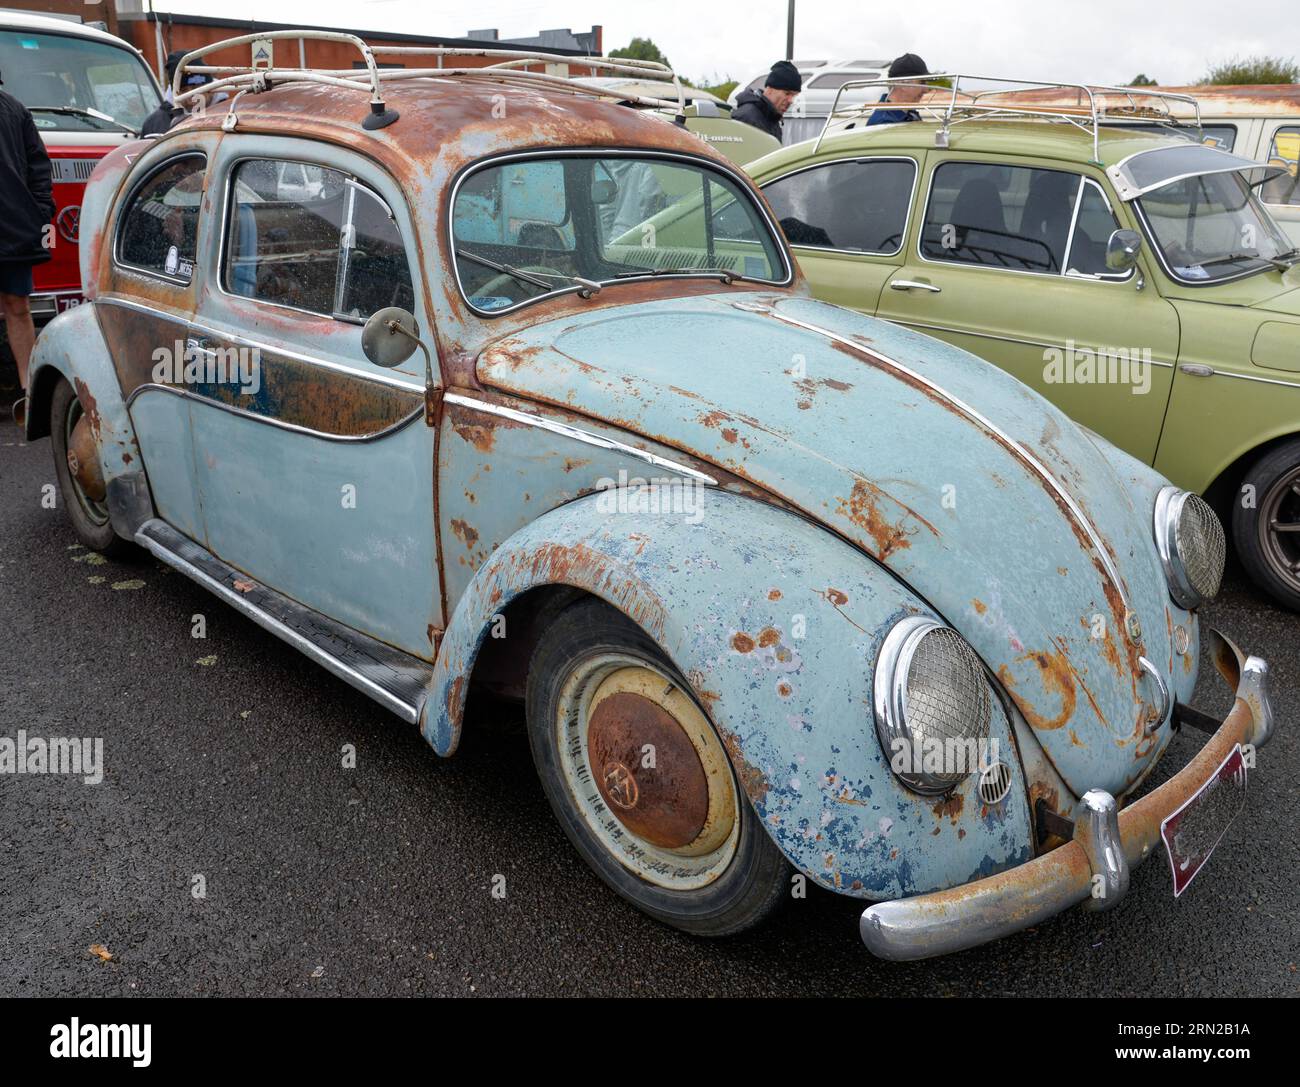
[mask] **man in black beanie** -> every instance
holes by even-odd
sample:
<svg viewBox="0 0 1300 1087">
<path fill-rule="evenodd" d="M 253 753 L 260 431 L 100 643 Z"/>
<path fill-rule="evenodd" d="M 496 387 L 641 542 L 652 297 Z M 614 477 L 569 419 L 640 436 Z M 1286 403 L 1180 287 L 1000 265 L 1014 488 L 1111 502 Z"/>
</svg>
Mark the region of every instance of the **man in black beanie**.
<svg viewBox="0 0 1300 1087">
<path fill-rule="evenodd" d="M 743 122 L 766 132 L 779 140 L 782 135 L 782 118 L 800 92 L 802 86 L 800 74 L 791 62 L 783 60 L 773 64 L 761 94 L 747 88 L 737 96 L 737 105 L 731 116 L 735 120 Z"/>
<path fill-rule="evenodd" d="M 916 54 L 906 53 L 892 61 L 888 74 L 888 78 L 924 77 L 929 75 L 925 62 Z M 903 104 L 914 103 L 922 97 L 928 88 L 919 80 L 916 84 L 897 84 L 879 100 Z M 915 121 L 920 120 L 920 114 L 914 110 L 877 110 L 872 112 L 866 124 L 873 125 Z"/>
</svg>

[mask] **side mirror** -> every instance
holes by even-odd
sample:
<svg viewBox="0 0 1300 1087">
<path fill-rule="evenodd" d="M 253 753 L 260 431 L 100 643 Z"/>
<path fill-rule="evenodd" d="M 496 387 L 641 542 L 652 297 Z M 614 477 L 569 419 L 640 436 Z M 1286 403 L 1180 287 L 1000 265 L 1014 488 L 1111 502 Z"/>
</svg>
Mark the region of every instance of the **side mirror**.
<svg viewBox="0 0 1300 1087">
<path fill-rule="evenodd" d="M 385 368 L 394 368 L 407 360 L 420 344 L 417 326 L 413 314 L 398 307 L 389 307 L 376 312 L 367 320 L 362 333 L 362 349 L 371 364 Z"/>
<path fill-rule="evenodd" d="M 1105 261 L 1107 268 L 1114 272 L 1125 272 L 1135 267 L 1137 262 L 1137 256 L 1142 247 L 1142 237 L 1134 230 L 1120 229 L 1112 232 L 1107 243 Z"/>
<path fill-rule="evenodd" d="M 431 353 L 419 336 L 416 321 L 411 313 L 398 307 L 389 307 L 373 313 L 362 329 L 362 349 L 367 359 L 374 365 L 385 368 L 394 368 L 411 357 L 417 347 L 423 352 L 425 363 L 425 422 L 430 427 L 435 425 L 437 396 L 433 373 Z"/>
</svg>

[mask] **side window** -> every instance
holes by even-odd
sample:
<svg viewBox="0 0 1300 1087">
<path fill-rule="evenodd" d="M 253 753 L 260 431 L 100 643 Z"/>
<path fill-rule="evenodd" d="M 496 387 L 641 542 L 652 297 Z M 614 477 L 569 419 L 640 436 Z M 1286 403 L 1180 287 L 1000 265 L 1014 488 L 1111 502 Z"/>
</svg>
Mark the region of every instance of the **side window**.
<svg viewBox="0 0 1300 1087">
<path fill-rule="evenodd" d="M 116 256 L 120 263 L 186 284 L 193 278 L 198 225 L 207 159 L 202 155 L 186 155 L 167 163 L 148 177 L 133 194 L 120 219 Z"/>
<path fill-rule="evenodd" d="M 916 165 L 909 160 L 871 160 L 834 163 L 801 171 L 768 184 L 764 190 L 791 245 L 812 246 L 891 255 L 901 250 L 911 201 Z"/>
<path fill-rule="evenodd" d="M 1261 198 L 1268 204 L 1296 206 L 1300 203 L 1300 126 L 1286 126 L 1278 129 L 1271 143 L 1267 160 L 1270 164 L 1284 167 L 1287 172 L 1261 186 Z"/>
<path fill-rule="evenodd" d="M 934 172 L 921 242 L 922 255 L 931 260 L 974 264 L 1045 274 L 1062 273 L 1079 184 L 1078 175 L 1053 170 L 951 162 L 940 165 Z"/>
<path fill-rule="evenodd" d="M 1118 276 L 1106 266 L 1106 248 L 1111 234 L 1119 227 L 1100 188 L 1092 181 L 1085 181 L 1074 230 L 1071 237 L 1066 263 L 1067 274 L 1080 276 L 1126 278 L 1128 273 Z"/>
<path fill-rule="evenodd" d="M 376 310 L 392 304 L 412 309 L 414 297 L 406 251 L 390 209 L 378 197 L 337 170 L 313 164 L 276 160 L 246 160 L 235 167 L 227 222 L 223 284 L 231 294 L 319 314 L 362 321 Z"/>
</svg>

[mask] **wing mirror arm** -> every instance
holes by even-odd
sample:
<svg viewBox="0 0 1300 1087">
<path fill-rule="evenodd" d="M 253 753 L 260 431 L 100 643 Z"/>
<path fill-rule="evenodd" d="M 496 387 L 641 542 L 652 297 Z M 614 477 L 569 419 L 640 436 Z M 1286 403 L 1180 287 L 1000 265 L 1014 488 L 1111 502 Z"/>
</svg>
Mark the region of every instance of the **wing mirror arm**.
<svg viewBox="0 0 1300 1087">
<path fill-rule="evenodd" d="M 420 337 L 414 315 L 398 307 L 389 307 L 373 313 L 362 330 L 362 348 L 368 360 L 375 365 L 385 368 L 394 368 L 408 359 L 417 347 L 423 352 L 425 363 L 425 423 L 432 428 L 435 424 L 436 391 L 430 350 Z"/>
</svg>

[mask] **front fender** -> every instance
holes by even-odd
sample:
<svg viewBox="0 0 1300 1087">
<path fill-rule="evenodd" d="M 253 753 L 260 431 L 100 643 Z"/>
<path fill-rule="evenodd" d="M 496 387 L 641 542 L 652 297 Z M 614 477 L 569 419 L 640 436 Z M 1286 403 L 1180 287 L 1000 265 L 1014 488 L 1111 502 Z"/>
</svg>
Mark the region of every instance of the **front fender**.
<svg viewBox="0 0 1300 1087">
<path fill-rule="evenodd" d="M 107 489 L 106 499 L 113 528 L 118 535 L 131 540 L 140 526 L 153 515 L 152 502 L 140 452 L 112 360 L 91 302 L 59 314 L 42 331 L 34 347 L 29 376 L 30 399 L 25 432 L 28 441 L 49 436 L 50 400 L 60 377 L 74 387 L 95 439 Z"/>
<path fill-rule="evenodd" d="M 935 614 L 893 577 L 846 542 L 797 515 L 736 495 L 709 489 L 702 498 L 698 525 L 663 513 L 608 512 L 603 495 L 582 498 L 539 517 L 500 546 L 471 581 L 448 623 L 420 727 L 440 755 L 452 754 L 459 740 L 469 673 L 497 615 L 517 596 L 541 585 L 567 585 L 596 595 L 634 620 L 681 670 L 724 741 L 737 777 L 768 833 L 797 869 L 833 890 L 863 898 L 893 898 L 951 886 L 1019 864 L 1033 855 L 1024 779 L 1007 721 L 996 698 L 993 736 L 1014 778 L 1010 793 L 997 805 L 982 805 L 974 776 L 943 798 L 923 798 L 904 789 L 891 772 L 874 730 L 871 695 L 874 660 L 886 632 L 903 616 Z"/>
</svg>

